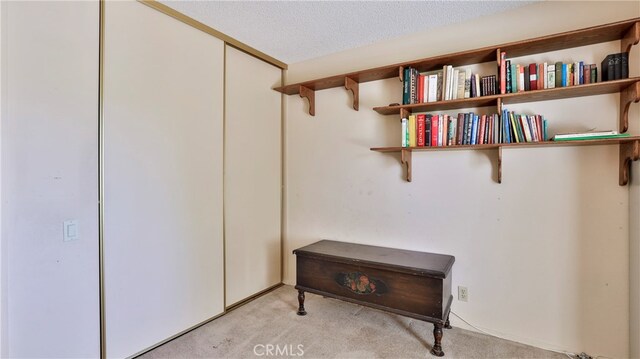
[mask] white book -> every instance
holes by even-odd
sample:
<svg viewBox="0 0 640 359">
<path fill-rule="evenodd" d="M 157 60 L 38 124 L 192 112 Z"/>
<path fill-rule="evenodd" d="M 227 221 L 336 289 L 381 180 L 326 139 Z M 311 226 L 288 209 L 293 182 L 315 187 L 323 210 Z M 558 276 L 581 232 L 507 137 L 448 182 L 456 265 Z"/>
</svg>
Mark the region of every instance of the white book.
<svg viewBox="0 0 640 359">
<path fill-rule="evenodd" d="M 465 81 L 464 98 L 470 98 L 471 80 L 471 72 L 470 70 L 465 72 Z"/>
<path fill-rule="evenodd" d="M 458 74 L 457 90 L 457 94 L 456 98 L 460 99 L 464 99 L 465 81 L 466 77 L 465 72 L 465 70 L 460 70 Z"/>
<path fill-rule="evenodd" d="M 423 102 L 427 102 L 428 94 L 428 88 L 429 76 L 427 75 L 423 75 L 422 77 L 423 81 L 422 92 L 422 96 Z"/>
<path fill-rule="evenodd" d="M 537 142 L 541 140 L 538 137 L 538 125 L 536 122 L 536 117 L 534 116 L 530 116 L 532 117 L 527 116 L 530 125 L 532 138 L 530 139 L 534 142 Z"/>
<path fill-rule="evenodd" d="M 552 65 L 548 65 L 547 70 L 547 88 L 555 88 L 555 65 L 551 64 Z"/>
<path fill-rule="evenodd" d="M 521 116 L 521 120 L 523 133 L 525 138 L 525 142 L 532 142 L 531 133 L 527 117 L 528 116 L 525 115 Z"/>
<path fill-rule="evenodd" d="M 406 118 L 402 118 L 401 123 L 401 132 L 402 138 L 401 143 L 401 147 L 408 147 L 407 139 L 408 137 L 408 119 Z"/>
<path fill-rule="evenodd" d="M 448 87 L 449 95 L 448 99 L 450 100 L 453 99 L 453 85 L 454 71 L 452 66 L 450 65 L 448 65 L 449 89 Z"/>
<path fill-rule="evenodd" d="M 442 101 L 447 100 L 449 99 L 448 94 L 449 94 L 448 85 L 449 87 L 448 66 L 444 64 L 443 69 L 443 74 L 442 93 Z"/>
<path fill-rule="evenodd" d="M 525 90 L 525 81 L 524 72 L 521 72 L 518 77 L 518 92 L 524 92 Z"/>
<path fill-rule="evenodd" d="M 579 78 L 580 70 L 580 66 L 579 62 L 575 62 L 573 65 L 573 78 L 574 76 L 573 84 L 575 85 L 579 85 Z"/>
<path fill-rule="evenodd" d="M 437 74 L 432 74 L 427 77 L 429 77 L 428 84 L 428 93 L 427 102 L 436 102 L 437 100 Z"/>
<path fill-rule="evenodd" d="M 456 69 L 453 71 L 452 88 L 452 94 L 451 99 L 453 100 L 457 99 L 458 91 L 457 92 L 458 86 L 459 71 L 460 70 Z"/>
<path fill-rule="evenodd" d="M 543 67 L 543 87 L 544 89 L 548 89 L 548 66 L 547 62 L 544 62 Z"/>
</svg>

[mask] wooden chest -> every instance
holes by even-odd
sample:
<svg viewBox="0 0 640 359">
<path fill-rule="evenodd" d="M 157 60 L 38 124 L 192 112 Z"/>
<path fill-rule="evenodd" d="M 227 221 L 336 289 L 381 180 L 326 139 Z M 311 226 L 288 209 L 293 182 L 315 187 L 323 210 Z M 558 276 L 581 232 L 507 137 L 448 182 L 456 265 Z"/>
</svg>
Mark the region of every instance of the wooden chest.
<svg viewBox="0 0 640 359">
<path fill-rule="evenodd" d="M 455 260 L 454 256 L 356 244 L 324 240 L 295 250 L 297 266 L 297 275 L 296 288 L 299 292 L 299 315 L 305 315 L 304 300 L 304 291 L 352 302 L 434 323 L 435 344 L 431 352 L 438 356 L 444 355 L 441 347 L 442 327 L 449 327 L 448 317 L 452 300 L 451 289 L 451 270 Z"/>
</svg>

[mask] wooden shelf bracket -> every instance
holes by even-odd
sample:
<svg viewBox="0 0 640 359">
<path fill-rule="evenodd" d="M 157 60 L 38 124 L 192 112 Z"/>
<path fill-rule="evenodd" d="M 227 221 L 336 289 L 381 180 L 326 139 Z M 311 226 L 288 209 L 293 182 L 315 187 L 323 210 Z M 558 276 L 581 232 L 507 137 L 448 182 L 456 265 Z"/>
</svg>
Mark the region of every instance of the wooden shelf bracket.
<svg viewBox="0 0 640 359">
<path fill-rule="evenodd" d="M 351 78 L 349 77 L 345 77 L 345 86 L 346 90 L 348 90 L 352 92 L 353 96 L 353 109 L 357 111 L 359 110 L 359 83 Z"/>
<path fill-rule="evenodd" d="M 620 119 L 619 130 L 622 134 L 628 130 L 628 121 L 629 109 L 632 102 L 640 102 L 640 80 L 620 92 Z"/>
<path fill-rule="evenodd" d="M 299 90 L 299 94 L 301 98 L 305 98 L 308 100 L 309 104 L 309 113 L 311 116 L 315 116 L 315 91 L 311 89 L 304 86 L 300 85 Z"/>
<path fill-rule="evenodd" d="M 640 140 L 630 142 L 622 143 L 620 145 L 619 180 L 619 185 L 624 186 L 628 184 L 630 179 L 631 165 L 631 161 L 636 161 L 640 159 Z"/>
<path fill-rule="evenodd" d="M 502 146 L 499 146 L 497 152 L 497 181 L 500 185 L 502 182 Z"/>
<path fill-rule="evenodd" d="M 406 172 L 406 178 L 407 182 L 411 182 L 412 180 L 412 151 L 403 149 L 402 151 L 401 149 L 401 162 L 405 168 Z"/>
<path fill-rule="evenodd" d="M 621 40 L 621 52 L 630 52 L 632 46 L 638 44 L 640 41 L 640 22 L 636 22 L 627 32 Z"/>
</svg>

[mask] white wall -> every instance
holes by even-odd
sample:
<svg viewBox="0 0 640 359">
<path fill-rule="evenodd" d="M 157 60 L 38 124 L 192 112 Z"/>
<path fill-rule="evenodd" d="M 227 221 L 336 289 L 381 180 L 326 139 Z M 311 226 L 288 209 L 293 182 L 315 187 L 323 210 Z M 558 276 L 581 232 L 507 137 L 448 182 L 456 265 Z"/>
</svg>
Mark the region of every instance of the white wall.
<svg viewBox="0 0 640 359">
<path fill-rule="evenodd" d="M 225 82 L 225 228 L 225 284 L 226 305 L 229 306 L 281 282 L 281 94 L 270 89 L 280 84 L 282 70 L 226 45 Z"/>
<path fill-rule="evenodd" d="M 286 97 L 286 127 L 285 260 L 285 283 L 295 283 L 295 260 L 291 250 L 324 238 L 456 255 L 452 284 L 468 286 L 470 295 L 467 303 L 454 300 L 452 310 L 477 326 L 511 339 L 543 347 L 625 358 L 629 355 L 629 188 L 618 186 L 618 147 L 612 146 L 503 150 L 503 184 L 492 181 L 492 155 L 479 151 L 426 152 L 413 154 L 413 183 L 404 182 L 398 156 L 368 151 L 370 147 L 398 146 L 400 129 L 397 116 L 380 116 L 370 108 L 401 101 L 401 87 L 397 78 L 360 84 L 360 112 L 350 109 L 351 96 L 342 87 L 316 92 L 316 117 L 307 115 L 307 102 L 297 96 Z M 287 83 L 295 82 L 414 59 L 513 41 L 640 16 L 637 3 L 586 2 L 580 4 L 580 16 L 575 16 L 576 3 L 543 2 L 508 12 L 288 66 Z M 617 128 L 618 94 L 508 106 L 515 111 L 543 114 L 550 119 L 551 133 L 575 126 Z M 589 47 L 525 57 L 519 61 L 590 61 L 599 64 L 605 54 L 619 51 L 618 41 Z M 463 325 L 453 317 L 453 325 Z"/>
<path fill-rule="evenodd" d="M 98 38 L 99 22 L 98 2 L 3 2 L 2 40 L 2 170 L 2 238 L 3 292 L 3 357 L 95 357 L 99 355 L 98 246 L 97 162 L 98 156 L 97 128 L 98 94 Z M 79 223 L 79 240 L 63 242 L 63 220 L 77 219 Z"/>
<path fill-rule="evenodd" d="M 3 199 L 1 190 L 2 186 L 2 158 L 1 154 L 2 144 L 2 136 L 0 135 L 0 357 L 7 357 L 7 348 L 6 341 L 7 332 L 6 328 L 7 324 L 7 279 L 7 256 L 6 243 L 2 228 L 2 207 Z M 6 103 L 7 94 L 5 81 L 6 79 L 6 55 L 7 31 L 3 28 L 6 21 L 6 13 L 5 9 L 7 2 L 1 2 L 0 5 L 0 134 L 2 133 L 2 123 L 6 117 L 6 112 L 7 108 Z"/>
<path fill-rule="evenodd" d="M 138 2 L 105 2 L 104 107 L 104 244 L 106 352 L 108 357 L 130 356 L 223 312 L 224 297 L 222 224 L 223 134 L 223 76 L 224 46 L 223 42 Z"/>
</svg>

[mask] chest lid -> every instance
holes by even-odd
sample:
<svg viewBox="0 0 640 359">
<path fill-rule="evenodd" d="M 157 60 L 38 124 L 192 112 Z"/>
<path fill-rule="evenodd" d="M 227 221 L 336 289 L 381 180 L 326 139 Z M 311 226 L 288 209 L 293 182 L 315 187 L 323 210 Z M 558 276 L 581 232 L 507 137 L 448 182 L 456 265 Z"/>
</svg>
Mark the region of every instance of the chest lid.
<svg viewBox="0 0 640 359">
<path fill-rule="evenodd" d="M 434 277 L 445 278 L 450 271 L 455 260 L 453 256 L 448 255 L 414 251 L 383 247 L 350 243 L 328 240 L 322 240 L 293 251 L 295 255 L 322 258 L 341 262 L 367 265 L 389 269 L 403 272 L 428 275 Z"/>
</svg>

